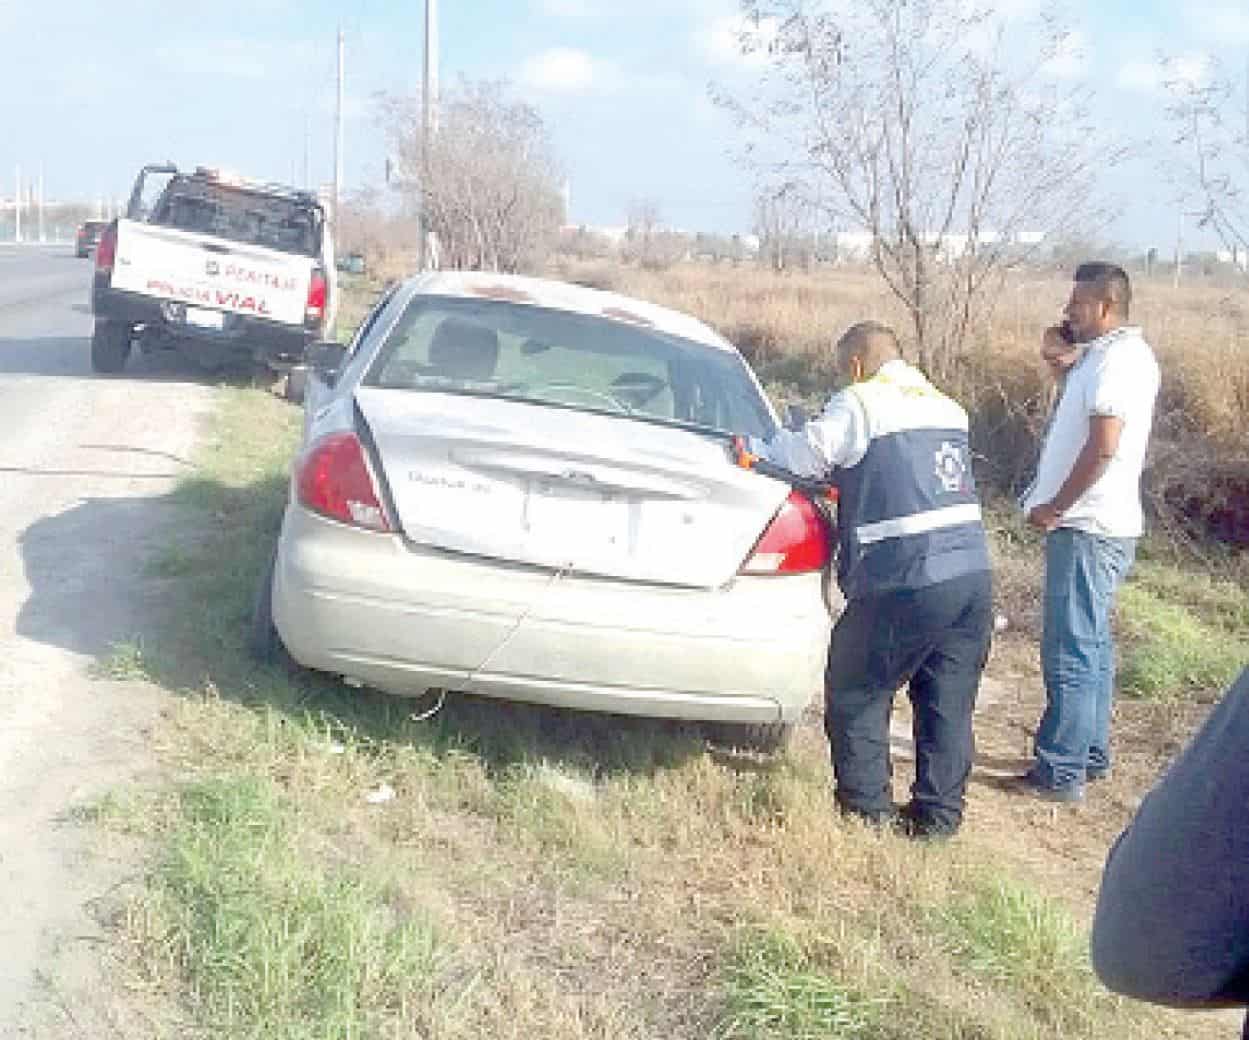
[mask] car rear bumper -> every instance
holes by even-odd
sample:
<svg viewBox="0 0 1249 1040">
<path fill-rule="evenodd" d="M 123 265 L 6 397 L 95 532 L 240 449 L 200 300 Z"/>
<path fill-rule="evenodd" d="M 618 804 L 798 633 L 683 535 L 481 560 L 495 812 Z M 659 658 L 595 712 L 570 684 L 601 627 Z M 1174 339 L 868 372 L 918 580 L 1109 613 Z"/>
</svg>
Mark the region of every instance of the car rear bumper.
<svg viewBox="0 0 1249 1040">
<path fill-rule="evenodd" d="M 830 625 L 821 574 L 740 578 L 721 589 L 686 589 L 582 577 L 444 553 L 409 544 L 401 536 L 366 533 L 322 518 L 296 505 L 287 508 L 272 591 L 275 621 L 286 648 L 298 662 L 400 695 L 416 695 L 435 687 L 583 710 L 730 722 L 795 721 L 821 686 Z"/>
</svg>

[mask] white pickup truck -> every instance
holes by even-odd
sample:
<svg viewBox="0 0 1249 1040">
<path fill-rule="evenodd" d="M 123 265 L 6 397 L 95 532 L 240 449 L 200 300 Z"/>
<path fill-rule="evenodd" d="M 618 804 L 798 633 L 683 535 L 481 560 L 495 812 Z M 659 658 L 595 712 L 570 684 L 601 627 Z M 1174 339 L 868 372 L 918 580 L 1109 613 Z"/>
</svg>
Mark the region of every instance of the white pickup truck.
<svg viewBox="0 0 1249 1040">
<path fill-rule="evenodd" d="M 176 349 L 210 370 L 244 360 L 280 369 L 299 362 L 308 343 L 323 338 L 332 325 L 338 297 L 330 229 L 321 205 L 311 193 L 276 185 L 247 181 L 200 167 L 185 174 L 172 165 L 146 166 L 137 179 L 126 213 L 104 231 L 96 248 L 92 303 L 95 319 L 90 358 L 95 371 L 111 373 L 122 370 L 134 343 L 146 352 Z"/>
</svg>

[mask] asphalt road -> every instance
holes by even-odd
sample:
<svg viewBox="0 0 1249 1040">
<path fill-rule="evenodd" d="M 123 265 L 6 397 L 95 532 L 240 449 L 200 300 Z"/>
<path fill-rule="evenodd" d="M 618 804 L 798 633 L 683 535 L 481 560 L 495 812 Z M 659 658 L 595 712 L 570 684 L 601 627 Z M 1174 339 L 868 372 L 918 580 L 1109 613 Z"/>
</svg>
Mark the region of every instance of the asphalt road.
<svg viewBox="0 0 1249 1040">
<path fill-rule="evenodd" d="M 66 1037 L 114 1035 L 107 1008 L 83 1005 L 99 963 L 100 900 L 134 869 L 124 856 L 100 847 L 89 829 L 75 823 L 74 809 L 151 768 L 146 732 L 164 704 L 162 694 L 142 683 L 104 680 L 94 663 L 118 644 L 133 642 L 148 625 L 155 608 L 143 567 L 173 523 L 173 509 L 163 498 L 188 468 L 198 423 L 212 395 L 190 372 L 153 371 L 140 361 L 119 377 L 93 377 L 89 363 L 90 314 L 87 306 L 91 264 L 65 248 L 0 247 L 0 952 L 0 1037 Z"/>
</svg>

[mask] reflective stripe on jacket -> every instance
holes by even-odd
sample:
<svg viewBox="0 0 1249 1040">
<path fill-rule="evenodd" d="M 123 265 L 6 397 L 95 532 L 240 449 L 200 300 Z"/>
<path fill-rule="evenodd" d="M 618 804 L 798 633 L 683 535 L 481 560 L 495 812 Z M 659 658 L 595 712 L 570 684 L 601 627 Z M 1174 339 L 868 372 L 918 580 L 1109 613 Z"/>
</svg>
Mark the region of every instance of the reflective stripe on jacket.
<svg viewBox="0 0 1249 1040">
<path fill-rule="evenodd" d="M 839 583 L 848 600 L 897 590 L 921 588 L 967 574 L 989 569 L 988 550 L 972 474 L 967 415 L 957 403 L 933 387 L 917 368 L 892 366 L 889 374 L 881 373 L 850 388 L 866 414 L 869 447 L 856 465 L 838 470 Z"/>
</svg>

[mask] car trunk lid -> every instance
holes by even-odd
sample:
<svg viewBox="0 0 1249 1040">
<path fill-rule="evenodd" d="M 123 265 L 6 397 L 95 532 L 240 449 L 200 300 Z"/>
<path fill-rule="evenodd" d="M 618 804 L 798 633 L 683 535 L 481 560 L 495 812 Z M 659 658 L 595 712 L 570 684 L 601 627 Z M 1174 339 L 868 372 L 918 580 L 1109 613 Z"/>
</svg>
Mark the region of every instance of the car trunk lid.
<svg viewBox="0 0 1249 1040">
<path fill-rule="evenodd" d="M 623 579 L 713 588 L 731 580 L 788 494 L 787 486 L 733 466 L 723 436 L 636 420 L 479 396 L 361 387 L 355 397 L 374 438 L 401 527 L 408 538 L 422 544 L 518 563 Z"/>
</svg>

